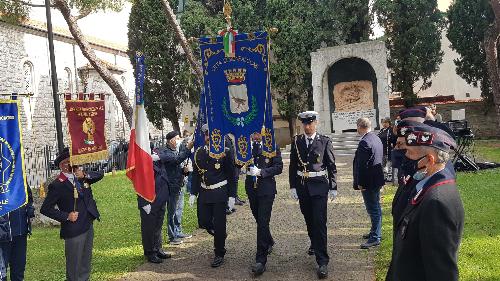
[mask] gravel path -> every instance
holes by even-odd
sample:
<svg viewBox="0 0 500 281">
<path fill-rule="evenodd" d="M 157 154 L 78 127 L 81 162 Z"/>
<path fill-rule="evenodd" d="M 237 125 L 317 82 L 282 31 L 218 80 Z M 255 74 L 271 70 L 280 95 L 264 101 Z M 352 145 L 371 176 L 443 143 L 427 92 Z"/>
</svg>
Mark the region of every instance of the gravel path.
<svg viewBox="0 0 500 281">
<path fill-rule="evenodd" d="M 271 228 L 276 244 L 267 264 L 267 271 L 260 278 L 254 278 L 249 267 L 253 264 L 256 246 L 256 225 L 249 208 L 248 204 L 239 207 L 237 212 L 228 217 L 228 238 L 226 244 L 227 252 L 224 265 L 216 270 L 209 267 L 213 254 L 213 241 L 211 236 L 200 230 L 196 231 L 192 239 L 188 240 L 181 246 L 167 249 L 174 252 L 173 258 L 160 265 L 144 264 L 135 272 L 127 274 L 122 280 L 126 281 L 139 280 L 143 281 L 156 280 L 250 280 L 254 279 L 269 280 L 317 280 L 315 258 L 306 254 L 309 244 L 304 220 L 297 202 L 289 198 L 288 171 L 288 163 L 285 159 L 284 173 L 278 177 L 278 193 L 274 205 L 271 222 Z M 370 281 L 375 280 L 373 262 L 374 250 L 366 251 L 358 248 L 363 241 L 361 235 L 368 231 L 369 223 L 360 194 L 352 189 L 352 158 L 340 157 L 337 159 L 339 195 L 335 202 L 328 205 L 328 248 L 330 256 L 329 280 L 349 280 Z"/>
</svg>

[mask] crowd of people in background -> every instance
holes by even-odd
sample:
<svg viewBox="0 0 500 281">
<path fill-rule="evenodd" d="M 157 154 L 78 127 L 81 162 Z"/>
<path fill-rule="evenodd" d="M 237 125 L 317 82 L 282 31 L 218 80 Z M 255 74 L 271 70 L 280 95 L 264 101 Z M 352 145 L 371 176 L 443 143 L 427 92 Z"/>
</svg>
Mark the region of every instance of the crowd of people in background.
<svg viewBox="0 0 500 281">
<path fill-rule="evenodd" d="M 380 191 L 385 184 L 392 181 L 398 188 L 392 204 L 393 228 L 393 245 L 392 258 L 386 280 L 458 280 L 457 253 L 463 229 L 464 211 L 455 181 L 456 175 L 449 155 L 456 146 L 453 134 L 437 112 L 435 106 L 410 108 L 401 110 L 393 123 L 390 118 L 382 119 L 378 135 L 373 132 L 370 118 L 357 119 L 357 129 L 360 139 L 353 162 L 353 188 L 361 192 L 371 223 L 370 231 L 362 236 L 367 241 L 359 246 L 364 250 L 380 245 L 382 237 L 382 211 L 380 203 Z M 172 131 L 166 135 L 166 146 L 151 147 L 153 163 L 156 197 L 152 203 L 137 196 L 144 257 L 150 262 L 158 264 L 173 256 L 163 250 L 162 231 L 166 232 L 169 245 L 178 245 L 193 236 L 183 232 L 182 223 L 185 193 L 189 194 L 189 205 L 197 204 L 198 226 L 214 237 L 214 257 L 211 267 L 219 267 L 224 263 L 227 216 L 235 211 L 235 205 L 245 204 L 237 195 L 239 174 L 245 174 L 245 188 L 257 227 L 256 259 L 251 269 L 256 276 L 266 272 L 267 259 L 276 243 L 269 228 L 273 203 L 276 195 L 276 176 L 282 173 L 283 163 L 279 149 L 271 156 L 262 154 L 262 136 L 257 132 L 252 134 L 252 165 L 239 166 L 235 161 L 233 143 L 228 137 L 224 155 L 216 159 L 209 156 L 209 129 L 206 123 L 202 128 L 205 138 L 205 145 L 195 150 L 193 136 L 189 131 L 180 132 Z M 308 111 L 299 114 L 304 133 L 293 137 L 290 157 L 289 178 L 291 199 L 297 200 L 305 221 L 310 242 L 306 253 L 316 258 L 318 279 L 328 277 L 327 222 L 327 202 L 337 198 L 337 173 L 332 142 L 330 138 L 317 132 L 319 113 Z M 66 281 L 84 281 L 90 278 L 94 234 L 93 222 L 101 218 L 90 186 L 103 178 L 103 172 L 87 172 L 69 162 L 69 149 L 65 148 L 53 162 L 62 172 L 48 187 L 48 193 L 39 212 L 61 223 L 60 236 L 64 240 L 66 263 Z M 28 187 L 28 204 L 0 218 L 0 281 L 7 280 L 7 268 L 10 267 L 10 280 L 23 280 L 26 263 L 27 236 L 31 233 L 30 218 L 34 217 L 31 193 Z"/>
</svg>

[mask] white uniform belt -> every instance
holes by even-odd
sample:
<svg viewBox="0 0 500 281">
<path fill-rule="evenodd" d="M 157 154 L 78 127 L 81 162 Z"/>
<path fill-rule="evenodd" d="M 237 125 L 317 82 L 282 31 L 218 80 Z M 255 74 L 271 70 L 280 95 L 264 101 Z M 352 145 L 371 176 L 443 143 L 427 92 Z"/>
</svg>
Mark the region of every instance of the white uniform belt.
<svg viewBox="0 0 500 281">
<path fill-rule="evenodd" d="M 216 184 L 208 185 L 208 186 L 203 183 L 201 183 L 202 188 L 211 190 L 219 188 L 228 184 L 227 180 L 225 180 Z"/>
<path fill-rule="evenodd" d="M 305 172 L 305 173 L 301 171 L 297 171 L 297 175 L 301 176 L 302 177 L 308 178 L 324 176 L 327 174 L 326 170 L 322 170 L 324 171 L 314 172 Z"/>
</svg>

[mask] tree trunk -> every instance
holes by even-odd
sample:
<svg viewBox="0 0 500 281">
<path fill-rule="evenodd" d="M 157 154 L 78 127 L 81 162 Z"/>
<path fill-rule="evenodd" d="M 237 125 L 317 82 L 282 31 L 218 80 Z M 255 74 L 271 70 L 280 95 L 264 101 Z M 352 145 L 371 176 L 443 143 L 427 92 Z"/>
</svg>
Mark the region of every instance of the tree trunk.
<svg viewBox="0 0 500 281">
<path fill-rule="evenodd" d="M 95 53 L 86 39 L 78 25 L 77 18 L 71 15 L 71 10 L 66 0 L 54 0 L 54 6 L 60 11 L 68 25 L 70 32 L 77 43 L 82 53 L 87 59 L 92 66 L 111 89 L 115 95 L 123 111 L 129 125 L 130 127 L 132 124 L 132 120 L 133 110 L 130 104 L 128 97 L 119 83 L 113 76 L 112 74 L 102 62 L 97 58 Z"/>
<path fill-rule="evenodd" d="M 494 12 L 495 16 L 495 21 L 486 32 L 484 41 L 486 56 L 486 60 L 488 72 L 492 89 L 493 95 L 493 100 L 495 105 L 495 109 L 497 116 L 497 126 L 500 131 L 500 74 L 498 64 L 498 42 L 500 35 L 500 4 L 499 0 L 490 0 L 490 4 Z"/>
<path fill-rule="evenodd" d="M 187 58 L 191 65 L 198 79 L 197 80 L 200 86 L 203 87 L 203 74 L 200 66 L 195 58 L 191 49 L 187 41 L 181 28 L 176 19 L 176 17 L 168 1 L 169 0 L 161 0 L 164 8 L 164 11 L 167 17 L 168 22 L 173 29 L 178 41 L 183 49 Z"/>
</svg>

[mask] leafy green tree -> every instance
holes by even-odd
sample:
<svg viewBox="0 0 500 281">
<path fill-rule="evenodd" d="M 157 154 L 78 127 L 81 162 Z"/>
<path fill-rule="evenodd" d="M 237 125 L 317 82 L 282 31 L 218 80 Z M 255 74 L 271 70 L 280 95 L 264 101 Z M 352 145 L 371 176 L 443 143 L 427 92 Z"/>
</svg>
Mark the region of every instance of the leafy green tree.
<svg viewBox="0 0 500 281">
<path fill-rule="evenodd" d="M 492 91 L 486 61 L 486 53 L 484 45 L 485 33 L 494 20 L 494 15 L 488 0 L 455 0 L 450 7 L 447 13 L 448 23 L 448 27 L 447 36 L 451 43 L 451 48 L 457 52 L 460 56 L 459 58 L 454 60 L 457 73 L 470 84 L 476 87 L 480 85 L 482 93 L 482 97 L 489 101 L 492 99 Z"/>
<path fill-rule="evenodd" d="M 140 52 L 144 53 L 147 72 L 144 86 L 145 94 L 145 104 L 149 119 L 158 127 L 162 127 L 162 118 L 166 118 L 172 122 L 174 130 L 180 130 L 179 121 L 183 103 L 188 101 L 190 97 L 194 99 L 198 97 L 199 88 L 192 74 L 186 57 L 176 40 L 173 28 L 168 23 L 162 8 L 162 3 L 157 0 L 134 0 L 129 19 L 129 50 L 131 63 L 135 66 L 135 53 Z"/>
<path fill-rule="evenodd" d="M 429 88 L 432 84 L 431 78 L 439 69 L 444 54 L 441 50 L 441 33 L 444 26 L 444 21 L 442 15 L 437 8 L 437 0 L 375 0 L 374 9 L 378 17 L 379 21 L 384 28 L 387 36 L 386 43 L 389 52 L 388 65 L 394 72 L 392 90 L 401 92 L 407 106 L 411 106 L 417 101 L 417 96 L 414 91 L 417 82 L 422 81 L 421 89 Z"/>
</svg>

